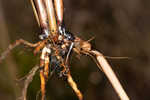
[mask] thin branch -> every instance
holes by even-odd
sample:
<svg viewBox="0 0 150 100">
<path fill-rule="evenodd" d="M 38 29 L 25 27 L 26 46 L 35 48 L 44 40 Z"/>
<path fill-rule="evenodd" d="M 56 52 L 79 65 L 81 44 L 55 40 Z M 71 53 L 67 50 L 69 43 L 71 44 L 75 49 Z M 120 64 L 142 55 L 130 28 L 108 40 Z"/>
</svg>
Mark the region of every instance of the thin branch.
<svg viewBox="0 0 150 100">
<path fill-rule="evenodd" d="M 12 50 L 16 47 L 21 44 L 23 44 L 30 47 L 35 47 L 40 44 L 39 43 L 39 42 L 34 44 L 30 43 L 29 42 L 22 39 L 18 39 L 20 40 L 16 40 L 15 43 L 9 45 L 9 46 L 0 56 L 0 63 L 4 58 L 5 60 L 5 58 L 11 51 Z"/>
<path fill-rule="evenodd" d="M 36 66 L 32 68 L 32 69 L 28 74 L 25 79 L 23 91 L 22 89 L 22 96 L 18 99 L 23 100 L 27 100 L 26 96 L 27 98 L 27 90 L 30 83 L 32 82 L 33 78 L 34 77 L 36 72 L 38 71 L 39 67 L 40 66 Z"/>
<path fill-rule="evenodd" d="M 101 70 L 102 68 L 102 70 L 105 74 L 111 83 L 113 87 L 117 93 L 121 100 L 129 100 L 129 98 L 123 88 L 115 74 L 111 67 L 108 63 L 104 56 L 100 53 L 97 51 L 93 51 L 95 50 L 91 51 L 91 53 L 95 55 L 98 62 L 100 66 L 98 66 Z"/>
</svg>

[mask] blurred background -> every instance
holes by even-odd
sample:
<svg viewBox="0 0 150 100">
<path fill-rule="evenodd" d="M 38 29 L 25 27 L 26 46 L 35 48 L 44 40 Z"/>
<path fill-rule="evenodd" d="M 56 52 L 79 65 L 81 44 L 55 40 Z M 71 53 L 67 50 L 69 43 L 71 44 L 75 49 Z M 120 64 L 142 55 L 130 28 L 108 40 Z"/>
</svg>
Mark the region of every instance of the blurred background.
<svg viewBox="0 0 150 100">
<path fill-rule="evenodd" d="M 69 30 L 78 36 L 86 40 L 91 39 L 94 35 L 95 39 L 91 41 L 93 48 L 98 50 L 102 53 L 107 56 L 131 57 L 133 59 L 108 59 L 108 60 L 124 88 L 131 100 L 150 100 L 150 94 L 149 96 L 150 86 L 150 45 L 149 47 L 150 39 L 150 0 L 64 0 L 65 14 L 65 23 Z M 34 43 L 38 41 L 38 34 L 40 31 L 37 23 L 29 0 L 0 0 L 0 54 L 7 48 L 9 44 L 14 42 L 17 38 L 18 39 L 22 38 L 26 40 Z M 78 85 L 84 96 L 84 100 L 120 100 L 106 77 L 97 67 L 93 60 L 87 56 L 82 56 L 79 60 L 74 53 L 70 60 L 71 71 L 74 79 Z M 39 55 L 35 56 L 30 48 L 19 46 L 13 50 L 11 54 L 0 64 L 0 100 L 16 100 L 16 98 L 20 96 L 21 92 L 21 87 L 23 86 L 23 82 L 19 82 L 15 81 L 28 73 L 32 67 L 39 63 Z M 47 100 L 78 100 L 75 94 L 68 84 L 60 78 L 59 78 L 54 75 L 48 82 L 46 87 L 47 91 Z M 36 100 L 36 95 L 40 88 L 40 81 L 38 73 L 37 73 L 33 81 L 29 87 L 28 92 L 28 100 Z"/>
</svg>

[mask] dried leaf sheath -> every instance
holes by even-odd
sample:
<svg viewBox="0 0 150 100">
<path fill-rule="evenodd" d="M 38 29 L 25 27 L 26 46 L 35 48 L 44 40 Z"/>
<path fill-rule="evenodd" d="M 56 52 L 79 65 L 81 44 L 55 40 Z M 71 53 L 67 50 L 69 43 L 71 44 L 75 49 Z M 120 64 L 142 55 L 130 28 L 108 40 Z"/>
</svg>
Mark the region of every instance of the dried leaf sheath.
<svg viewBox="0 0 150 100">
<path fill-rule="evenodd" d="M 85 41 L 77 37 L 76 36 L 75 42 L 75 46 L 74 51 L 78 54 L 82 54 L 80 53 L 87 55 L 88 55 L 94 59 L 95 61 L 95 57 L 97 61 L 96 62 L 96 63 L 100 70 L 102 70 L 109 80 L 116 92 L 120 98 L 122 100 L 129 100 L 129 98 L 123 88 L 118 79 L 113 71 L 111 67 L 108 63 L 104 56 L 99 52 L 91 49 L 91 44 L 87 42 L 89 41 Z"/>
<path fill-rule="evenodd" d="M 44 0 L 45 6 L 46 4 L 46 9 L 47 13 L 49 26 L 50 32 L 51 32 L 53 36 L 55 36 L 57 31 L 57 27 L 56 23 L 55 12 L 52 0 Z"/>
<path fill-rule="evenodd" d="M 43 29 L 48 29 L 48 25 L 47 20 L 48 22 L 47 13 L 45 9 L 45 6 L 43 2 L 43 0 L 34 0 L 34 2 L 36 9 L 37 14 L 39 19 L 40 27 Z"/>
<path fill-rule="evenodd" d="M 64 9 L 63 4 L 63 0 L 54 0 L 55 7 L 57 20 L 59 25 L 60 24 L 63 22 L 63 13 Z"/>
<path fill-rule="evenodd" d="M 121 100 L 129 100 L 129 98 L 123 88 L 115 74 L 111 68 L 111 67 L 108 63 L 104 56 L 100 53 L 97 51 L 91 51 L 96 57 L 97 60 L 100 66 L 98 66 L 101 70 L 102 68 L 102 70 L 105 74 L 111 83 L 117 93 Z"/>
</svg>

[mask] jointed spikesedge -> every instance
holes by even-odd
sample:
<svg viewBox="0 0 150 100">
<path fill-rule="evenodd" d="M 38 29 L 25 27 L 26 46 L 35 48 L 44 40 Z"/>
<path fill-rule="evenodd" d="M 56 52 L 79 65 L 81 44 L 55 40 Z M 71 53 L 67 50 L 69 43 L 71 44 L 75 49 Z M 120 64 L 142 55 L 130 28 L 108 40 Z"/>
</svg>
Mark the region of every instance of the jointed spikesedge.
<svg viewBox="0 0 150 100">
<path fill-rule="evenodd" d="M 17 40 L 14 44 L 9 45 L 8 49 L 3 52 L 0 57 L 0 62 L 6 57 L 9 52 L 17 46 L 21 44 L 22 44 L 31 48 L 35 48 L 33 52 L 34 52 L 34 54 L 40 53 L 40 63 L 39 65 L 32 68 L 28 75 L 26 75 L 25 79 L 25 83 L 24 87 L 22 91 L 22 96 L 18 99 L 26 100 L 26 97 L 28 85 L 32 82 L 33 77 L 38 70 L 40 72 L 41 86 L 41 96 L 42 94 L 41 100 L 45 100 L 46 98 L 45 94 L 46 90 L 45 86 L 47 81 L 52 74 L 57 72 L 58 76 L 66 79 L 80 100 L 83 100 L 83 96 L 73 79 L 69 68 L 70 66 L 68 62 L 69 62 L 69 57 L 71 54 L 71 52 L 75 52 L 79 55 L 84 54 L 84 55 L 88 55 L 93 58 L 101 71 L 103 71 L 108 78 L 121 100 L 129 100 L 129 99 L 122 87 L 116 76 L 108 63 L 103 55 L 97 51 L 91 49 L 91 45 L 89 41 L 85 41 L 78 37 L 73 34 L 66 29 L 63 19 L 63 0 L 54 0 L 54 2 L 51 0 L 30 0 L 32 5 L 33 9 L 35 15 L 40 28 L 41 28 L 41 33 L 39 36 L 40 39 L 38 43 L 33 44 L 26 41 L 22 39 Z"/>
</svg>

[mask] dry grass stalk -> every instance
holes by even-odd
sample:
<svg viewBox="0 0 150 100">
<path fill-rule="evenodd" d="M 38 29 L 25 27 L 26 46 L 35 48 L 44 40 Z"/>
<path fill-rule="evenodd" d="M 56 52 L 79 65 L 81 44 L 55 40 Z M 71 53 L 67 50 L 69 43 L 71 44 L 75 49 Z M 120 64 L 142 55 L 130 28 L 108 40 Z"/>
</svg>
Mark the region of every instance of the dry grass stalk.
<svg viewBox="0 0 150 100">
<path fill-rule="evenodd" d="M 60 23 L 63 22 L 63 15 L 64 9 L 63 4 L 63 0 L 54 0 L 54 2 L 56 10 L 56 15 L 58 23 L 58 24 L 62 24 Z"/>
<path fill-rule="evenodd" d="M 47 13 L 45 9 L 45 4 L 44 6 L 43 0 L 33 0 L 35 1 L 31 0 L 31 5 L 32 3 L 33 10 L 35 14 L 35 16 L 40 27 L 40 28 L 45 29 L 49 28 L 48 27 L 47 18 Z"/>
<path fill-rule="evenodd" d="M 117 93 L 121 100 L 129 100 L 129 98 L 123 88 L 115 74 L 111 67 L 108 63 L 104 56 L 99 52 L 97 51 L 91 51 L 96 57 L 97 61 L 99 65 L 98 67 L 101 69 L 102 69 L 102 70 L 105 74 L 111 83 L 113 87 Z"/>
<path fill-rule="evenodd" d="M 57 32 L 56 34 L 57 30 L 57 26 L 56 21 L 55 12 L 53 4 L 53 1 L 51 0 L 44 0 L 45 6 L 46 4 L 46 9 L 47 13 L 49 26 L 50 31 L 54 37 L 55 35 L 56 37 Z"/>
<path fill-rule="evenodd" d="M 33 67 L 30 71 L 23 79 L 24 79 L 25 79 L 24 86 L 22 90 L 22 96 L 17 99 L 21 100 L 27 100 L 26 96 L 27 98 L 27 90 L 30 83 L 32 82 L 33 78 L 38 70 L 39 68 L 39 66 L 37 66 Z M 22 81 L 22 79 L 20 80 L 18 81 Z"/>
</svg>

